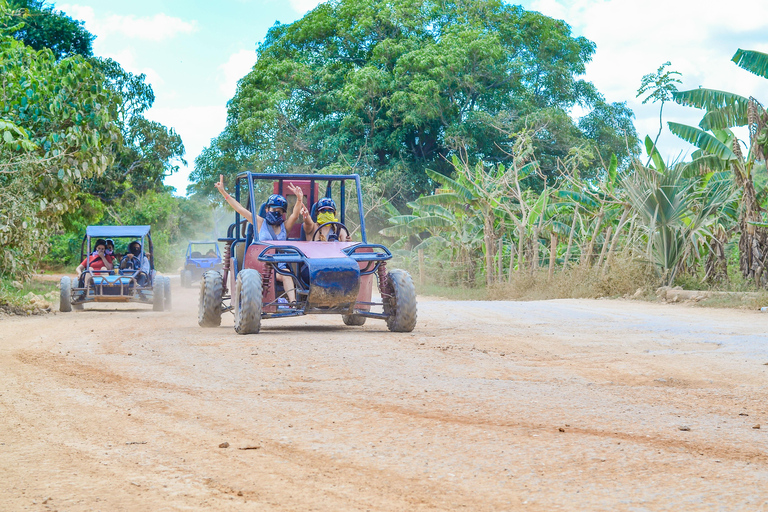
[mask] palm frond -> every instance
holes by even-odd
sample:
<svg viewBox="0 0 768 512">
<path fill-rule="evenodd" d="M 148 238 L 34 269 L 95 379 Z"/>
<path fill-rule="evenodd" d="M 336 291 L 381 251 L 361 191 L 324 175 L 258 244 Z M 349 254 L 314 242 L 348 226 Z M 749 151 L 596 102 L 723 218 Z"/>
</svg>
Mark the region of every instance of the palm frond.
<svg viewBox="0 0 768 512">
<path fill-rule="evenodd" d="M 585 194 L 578 192 L 567 190 L 558 190 L 558 197 L 568 198 L 582 205 L 591 207 L 595 208 L 599 205 L 593 198 Z"/>
<path fill-rule="evenodd" d="M 451 178 L 430 169 L 425 169 L 427 176 L 432 179 L 451 189 L 457 194 L 464 198 L 468 202 L 475 200 L 477 193 L 466 186 Z"/>
<path fill-rule="evenodd" d="M 768 78 L 768 54 L 755 51 L 738 49 L 732 59 L 738 66 L 752 73 L 764 78 Z"/>
<path fill-rule="evenodd" d="M 745 106 L 748 105 L 748 98 L 729 92 L 705 88 L 698 88 L 693 90 L 672 92 L 674 101 L 683 106 L 689 106 L 706 110 L 711 111 L 743 103 Z"/>
<path fill-rule="evenodd" d="M 740 102 L 710 111 L 706 113 L 699 125 L 704 130 L 708 130 L 721 129 L 748 125 L 748 116 L 747 111 L 748 103 Z"/>
<path fill-rule="evenodd" d="M 716 155 L 725 160 L 734 160 L 736 157 L 732 150 L 713 135 L 698 128 L 674 122 L 667 122 L 671 132 L 709 154 Z"/>
</svg>

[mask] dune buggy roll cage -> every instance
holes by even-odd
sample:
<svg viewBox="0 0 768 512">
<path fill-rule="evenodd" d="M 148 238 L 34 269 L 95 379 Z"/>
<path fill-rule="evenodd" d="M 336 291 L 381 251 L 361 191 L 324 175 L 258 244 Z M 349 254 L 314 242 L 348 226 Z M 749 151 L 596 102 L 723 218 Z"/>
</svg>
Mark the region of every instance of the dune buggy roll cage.
<svg viewBox="0 0 768 512">
<path fill-rule="evenodd" d="M 255 200 L 254 180 L 271 180 L 277 183 L 277 193 L 284 195 L 284 181 L 305 180 L 310 182 L 310 193 L 307 197 L 307 205 L 308 209 L 322 197 L 330 196 L 333 182 L 340 182 L 340 199 L 338 207 L 339 219 L 341 223 L 345 225 L 346 215 L 346 181 L 354 181 L 358 205 L 361 236 L 362 243 L 367 244 L 367 240 L 360 178 L 358 174 L 340 175 L 294 174 L 279 174 L 244 172 L 236 176 L 235 191 L 235 199 L 241 203 L 241 183 L 247 180 L 248 190 L 248 208 L 254 215 L 258 214 L 259 209 Z M 240 233 L 241 217 L 239 213 L 235 211 L 235 232 L 227 235 L 230 239 L 233 234 L 236 239 L 246 238 Z M 321 182 L 327 182 L 325 196 L 315 197 L 315 184 Z"/>
</svg>

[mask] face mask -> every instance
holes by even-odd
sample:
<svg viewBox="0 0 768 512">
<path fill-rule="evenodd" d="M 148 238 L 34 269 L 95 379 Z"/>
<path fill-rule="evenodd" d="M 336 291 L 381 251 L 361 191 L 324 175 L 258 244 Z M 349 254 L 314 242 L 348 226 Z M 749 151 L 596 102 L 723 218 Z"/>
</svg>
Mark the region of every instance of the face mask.
<svg viewBox="0 0 768 512">
<path fill-rule="evenodd" d="M 277 226 L 281 225 L 284 221 L 283 217 L 281 212 L 277 211 L 271 211 L 266 213 L 266 217 L 265 218 L 266 222 L 270 225 Z"/>
<path fill-rule="evenodd" d="M 105 252 L 105 254 L 110 255 L 114 254 L 113 253 L 113 250 L 109 249 L 108 248 Z"/>
<path fill-rule="evenodd" d="M 318 224 L 324 224 L 330 222 L 338 222 L 336 217 L 334 213 L 332 212 L 322 212 L 318 214 L 317 219 Z"/>
</svg>

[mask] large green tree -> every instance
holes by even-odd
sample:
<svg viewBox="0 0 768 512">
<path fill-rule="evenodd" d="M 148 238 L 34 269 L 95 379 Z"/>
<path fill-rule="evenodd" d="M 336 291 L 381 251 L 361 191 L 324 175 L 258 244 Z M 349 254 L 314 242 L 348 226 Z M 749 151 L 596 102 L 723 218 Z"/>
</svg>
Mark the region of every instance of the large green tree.
<svg viewBox="0 0 768 512">
<path fill-rule="evenodd" d="M 25 23 L 10 33 L 13 37 L 36 50 L 47 48 L 51 50 L 57 59 L 75 55 L 80 55 L 86 57 L 92 56 L 92 43 L 95 37 L 86 30 L 82 21 L 75 20 L 60 11 L 56 11 L 53 6 L 48 4 L 43 0 L 9 0 L 9 7 L 13 10 L 17 21 L 20 17 Z M 10 22 L 14 21 L 9 17 Z"/>
<path fill-rule="evenodd" d="M 274 25 L 258 48 L 258 60 L 252 71 L 241 80 L 235 97 L 230 101 L 227 129 L 198 160 L 192 178 L 200 183 L 196 189 L 206 191 L 222 169 L 311 170 L 340 165 L 365 175 L 378 175 L 391 182 L 399 181 L 415 194 L 428 188 L 427 168 L 446 174 L 451 173 L 450 156 L 458 152 L 486 162 L 503 162 L 511 158 L 505 149 L 512 141 L 510 134 L 523 127 L 538 127 L 542 137 L 538 149 L 543 172 L 554 171 L 556 159 L 566 155 L 573 142 L 587 139 L 566 114 L 573 105 L 592 106 L 602 100 L 592 84 L 579 79 L 596 46 L 583 37 L 572 37 L 568 24 L 497 0 L 335 0 L 322 4 L 295 23 Z"/>
</svg>

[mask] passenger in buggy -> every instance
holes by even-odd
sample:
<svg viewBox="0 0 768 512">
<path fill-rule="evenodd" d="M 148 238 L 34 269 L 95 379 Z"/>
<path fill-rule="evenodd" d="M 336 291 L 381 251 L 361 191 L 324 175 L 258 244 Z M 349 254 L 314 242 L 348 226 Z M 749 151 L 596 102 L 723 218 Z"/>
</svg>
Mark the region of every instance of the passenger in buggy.
<svg viewBox="0 0 768 512">
<path fill-rule="evenodd" d="M 96 239 L 95 248 L 94 252 L 85 258 L 76 269 L 78 276 L 82 281 L 82 286 L 87 287 L 92 279 L 92 273 L 98 275 L 109 274 L 113 269 L 114 255 L 106 253 L 107 242 L 103 239 Z M 92 271 L 84 274 L 86 270 Z"/>
<path fill-rule="evenodd" d="M 149 260 L 146 254 L 142 253 L 141 244 L 137 239 L 129 244 L 128 251 L 121 261 L 120 270 L 136 271 L 134 275 L 137 282 L 140 286 L 146 286 L 148 282 L 151 273 Z"/>
</svg>

